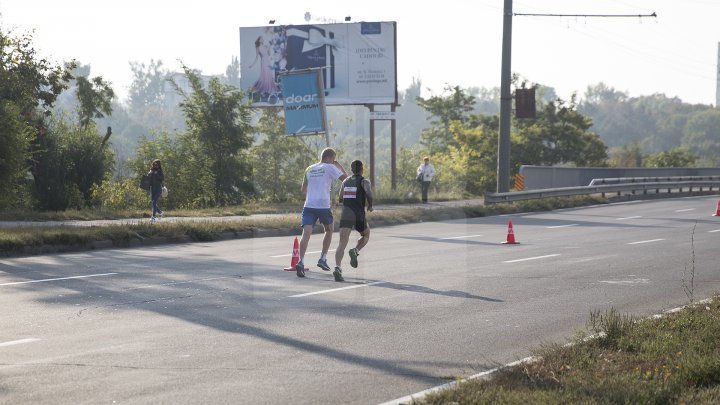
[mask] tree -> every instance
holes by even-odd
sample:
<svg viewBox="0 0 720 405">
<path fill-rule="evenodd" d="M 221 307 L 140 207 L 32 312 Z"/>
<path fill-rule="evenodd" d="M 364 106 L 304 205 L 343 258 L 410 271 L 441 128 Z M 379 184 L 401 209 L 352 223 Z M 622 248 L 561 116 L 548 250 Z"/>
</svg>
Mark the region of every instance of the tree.
<svg viewBox="0 0 720 405">
<path fill-rule="evenodd" d="M 81 208 L 92 204 L 92 189 L 98 187 L 111 175 L 114 165 L 114 157 L 103 137 L 99 136 L 95 125 L 81 126 L 69 123 L 61 118 L 54 118 L 47 124 L 47 134 L 40 139 L 39 150 L 36 154 L 36 161 L 33 173 L 34 177 L 34 192 L 39 208 L 47 210 L 64 210 L 68 208 Z"/>
<path fill-rule="evenodd" d="M 643 149 L 652 152 L 660 152 L 681 146 L 684 128 L 689 118 L 697 112 L 711 110 L 713 106 L 703 105 L 695 105 L 684 103 L 677 97 L 668 97 L 663 94 L 655 94 L 631 98 L 626 93 L 618 91 L 602 83 L 587 88 L 585 99 L 578 108 L 580 112 L 591 117 L 593 121 L 593 131 L 597 133 L 606 144 L 612 147 L 620 146 L 634 142 L 639 142 Z"/>
<path fill-rule="evenodd" d="M 253 170 L 253 183 L 259 196 L 271 201 L 291 201 L 296 199 L 299 194 L 301 180 L 304 170 L 313 159 L 315 155 L 311 149 L 297 137 L 285 136 L 284 118 L 279 115 L 282 110 L 278 108 L 264 108 L 258 123 L 258 130 L 265 136 L 262 142 L 252 150 Z"/>
<path fill-rule="evenodd" d="M 450 123 L 453 121 L 464 121 L 470 114 L 473 110 L 475 102 L 475 98 L 467 93 L 458 86 L 454 86 L 446 85 L 442 94 L 438 96 L 433 96 L 427 99 L 417 96 L 417 104 L 428 112 L 430 116 L 432 126 L 428 129 L 424 130 L 421 135 L 421 144 L 432 154 L 445 150 L 454 143 L 450 130 Z"/>
<path fill-rule="evenodd" d="M 215 203 L 221 205 L 240 203 L 243 196 L 252 193 L 251 170 L 245 151 L 252 145 L 253 140 L 250 122 L 252 107 L 244 100 L 244 93 L 234 87 L 222 84 L 217 78 L 212 78 L 205 89 L 199 75 L 183 64 L 183 70 L 192 90 L 192 94 L 186 94 L 174 80 L 170 81 L 184 100 L 179 104 L 186 117 L 187 135 L 201 146 L 202 154 L 215 177 L 213 195 Z"/>
<path fill-rule="evenodd" d="M 432 156 L 437 168 L 437 179 L 433 181 L 438 186 L 447 187 L 447 191 L 459 191 L 468 193 L 472 195 L 480 195 L 493 186 L 496 182 L 497 142 L 497 126 L 496 116 L 487 117 L 477 116 L 470 125 L 464 125 L 458 121 L 452 122 L 451 129 L 455 140 L 454 144 L 448 148 L 448 153 L 436 154 Z"/>
<path fill-rule="evenodd" d="M 133 183 L 138 185 L 141 176 L 148 172 L 151 162 L 155 159 L 162 160 L 165 177 L 165 184 L 171 191 L 163 206 L 168 209 L 177 207 L 191 209 L 213 207 L 217 205 L 214 196 L 215 175 L 212 170 L 201 145 L 193 137 L 186 133 L 171 138 L 168 132 L 165 130 L 158 133 L 152 132 L 151 137 L 142 139 L 139 144 L 135 156 L 130 163 L 134 177 Z M 149 203 L 149 198 L 145 201 Z"/>
<path fill-rule="evenodd" d="M 580 104 L 579 111 L 583 114 L 593 118 L 593 130 L 600 135 L 605 143 L 609 146 L 618 146 L 630 142 L 639 141 L 653 131 L 638 124 L 647 121 L 647 117 L 643 117 L 643 111 L 634 108 L 630 102 L 626 93 L 616 91 L 600 83 L 595 88 L 589 87 L 585 95 L 586 101 Z"/>
<path fill-rule="evenodd" d="M 185 82 L 181 74 L 174 74 L 163 67 L 162 61 L 150 59 L 149 64 L 131 62 L 130 66 L 133 73 L 133 80 L 128 93 L 128 106 L 127 113 L 128 123 L 123 126 L 113 123 L 113 128 L 118 127 L 116 139 L 120 138 L 130 149 L 134 149 L 142 136 L 146 136 L 152 132 L 157 133 L 167 129 L 171 131 L 185 131 L 185 124 L 181 109 L 177 107 L 182 98 L 175 92 L 171 82 L 172 77 Z"/>
<path fill-rule="evenodd" d="M 25 177 L 29 167 L 31 145 L 35 132 L 34 128 L 28 125 L 22 120 L 19 108 L 12 102 L 5 100 L 0 100 L 0 189 L 7 191 L 0 194 L 0 208 L 7 208 L 16 207 L 23 204 L 22 191 Z"/>
<path fill-rule="evenodd" d="M 715 109 L 694 113 L 689 119 L 683 130 L 682 146 L 686 148 L 700 158 L 708 162 L 712 165 L 716 165 L 720 164 L 720 110 Z"/>
<path fill-rule="evenodd" d="M 224 83 L 239 89 L 241 88 L 240 79 L 240 65 L 238 57 L 232 57 L 231 64 L 227 66 L 225 75 L 224 79 Z"/>
<path fill-rule="evenodd" d="M 517 172 L 521 164 L 534 165 L 544 165 L 569 164 L 581 166 L 590 165 L 604 165 L 607 156 L 605 146 L 596 134 L 589 131 L 592 121 L 576 111 L 574 97 L 570 103 L 557 99 L 544 105 L 539 111 L 535 120 L 516 120 L 511 137 L 511 163 L 513 170 Z M 478 114 L 469 117 L 463 121 L 452 121 L 449 127 L 454 139 L 447 151 L 434 154 L 432 159 L 443 170 L 438 170 L 437 179 L 434 183 L 452 192 L 459 190 L 476 196 L 495 186 L 496 180 L 497 148 L 497 133 L 499 126 L 499 119 L 498 115 L 486 116 Z"/>
<path fill-rule="evenodd" d="M 70 62 L 64 66 L 54 65 L 46 59 L 39 58 L 35 50 L 32 46 L 32 36 L 26 34 L 18 37 L 14 37 L 0 29 L 0 98 L 12 102 L 20 108 L 21 114 L 31 114 L 37 107 L 50 108 L 60 93 L 67 87 L 67 83 L 72 79 L 71 72 L 75 65 L 74 61 Z"/>
<path fill-rule="evenodd" d="M 643 162 L 645 167 L 691 167 L 698 158 L 695 156 L 686 149 L 682 148 L 676 148 L 671 150 L 658 153 L 647 157 L 647 159 Z"/>
<path fill-rule="evenodd" d="M 612 148 L 610 153 L 611 159 L 611 166 L 616 167 L 642 167 L 645 155 L 638 141 Z"/>
<path fill-rule="evenodd" d="M 75 62 L 70 62 L 63 67 L 38 56 L 32 44 L 32 36 L 28 34 L 17 36 L 0 28 L 0 189 L 5 191 L 0 199 L 0 206 L 5 207 L 26 203 L 22 201 L 26 191 L 24 182 L 32 155 L 32 142 L 38 143 L 45 134 L 43 119 L 63 89 L 67 88 L 67 82 L 72 78 L 71 73 Z"/>
<path fill-rule="evenodd" d="M 89 80 L 88 77 L 80 76 L 75 78 L 77 83 L 76 95 L 79 102 L 78 114 L 80 126 L 88 127 L 94 118 L 101 118 L 112 114 L 112 101 L 115 95 L 110 83 L 105 82 L 100 75 Z"/>
<path fill-rule="evenodd" d="M 148 106 L 163 106 L 165 95 L 165 85 L 169 72 L 164 69 L 160 60 L 156 61 L 151 59 L 147 67 L 144 63 L 134 62 L 130 62 L 130 66 L 134 77 L 128 93 L 128 98 L 129 106 L 131 111 L 137 112 Z"/>
<path fill-rule="evenodd" d="M 519 164 L 551 165 L 564 164 L 573 164 L 579 166 L 595 166 L 604 165 L 607 157 L 606 147 L 597 135 L 589 130 L 592 125 L 591 119 L 579 113 L 576 108 L 575 95 L 568 104 L 559 98 L 553 102 L 547 103 L 540 111 L 534 120 L 520 120 L 516 121 L 517 131 L 511 139 L 513 154 L 512 159 L 515 163 L 515 170 L 519 169 Z"/>
</svg>

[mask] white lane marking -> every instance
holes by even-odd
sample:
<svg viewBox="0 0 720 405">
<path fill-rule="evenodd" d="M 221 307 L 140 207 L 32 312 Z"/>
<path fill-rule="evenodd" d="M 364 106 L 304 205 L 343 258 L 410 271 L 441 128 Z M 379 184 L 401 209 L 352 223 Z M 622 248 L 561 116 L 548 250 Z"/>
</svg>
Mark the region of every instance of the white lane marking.
<svg viewBox="0 0 720 405">
<path fill-rule="evenodd" d="M 688 209 L 679 209 L 674 211 L 677 213 L 686 212 L 690 211 L 694 211 L 696 209 L 694 208 L 690 208 Z"/>
<path fill-rule="evenodd" d="M 339 291 L 352 289 L 366 287 L 379 284 L 383 284 L 387 282 L 381 281 L 373 282 L 365 284 L 351 286 L 339 288 L 324 290 L 308 293 L 300 294 L 289 296 L 289 298 L 294 298 L 303 297 L 321 294 Z"/>
<path fill-rule="evenodd" d="M 16 345 L 38 341 L 41 339 L 35 338 L 25 338 L 27 339 L 13 340 L 15 341 L 0 342 L 0 347 L 4 347 Z"/>
<path fill-rule="evenodd" d="M 548 226 L 547 229 L 553 229 L 569 227 L 577 226 L 580 224 L 568 224 L 566 225 Z"/>
<path fill-rule="evenodd" d="M 540 259 L 552 257 L 560 256 L 560 254 L 549 254 L 551 255 L 546 255 L 534 257 L 505 261 L 502 263 L 512 263 L 526 261 Z"/>
<path fill-rule="evenodd" d="M 480 237 L 484 235 L 473 235 L 459 236 L 451 237 L 439 238 L 439 240 L 445 240 L 460 239 L 467 238 Z"/>
<path fill-rule="evenodd" d="M 642 216 L 629 216 L 631 217 L 626 217 L 616 218 L 616 220 L 622 220 L 633 219 L 642 218 Z"/>
<path fill-rule="evenodd" d="M 80 276 L 65 277 L 59 278 L 55 278 L 36 280 L 16 282 L 2 283 L 0 286 L 16 285 L 43 282 L 63 280 L 77 279 L 104 276 L 115 275 L 119 273 L 104 273 L 102 274 L 96 274 Z"/>
<path fill-rule="evenodd" d="M 646 284 L 650 283 L 650 279 L 640 278 L 634 278 L 636 279 L 626 280 L 601 280 L 600 283 L 615 284 Z"/>
<path fill-rule="evenodd" d="M 292 256 L 292 252 L 289 254 L 287 254 L 270 256 L 271 258 L 288 257 Z M 322 253 L 322 251 L 312 251 L 310 252 L 306 252 L 306 256 L 308 254 L 310 254 Z M 331 249 L 327 252 L 333 252 L 337 249 Z"/>
<path fill-rule="evenodd" d="M 653 239 L 651 240 L 647 240 L 632 242 L 626 244 L 631 245 L 648 243 L 656 242 L 660 241 L 664 241 L 666 239 Z"/>
<path fill-rule="evenodd" d="M 720 229 L 718 229 L 714 230 L 708 231 L 708 233 L 713 233 L 720 232 Z"/>
</svg>

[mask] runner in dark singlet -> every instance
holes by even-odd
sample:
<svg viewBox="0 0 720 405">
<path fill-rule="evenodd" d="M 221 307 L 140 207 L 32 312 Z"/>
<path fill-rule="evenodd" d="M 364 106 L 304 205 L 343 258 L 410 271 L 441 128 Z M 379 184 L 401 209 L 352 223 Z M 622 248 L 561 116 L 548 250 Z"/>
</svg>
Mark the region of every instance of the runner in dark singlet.
<svg viewBox="0 0 720 405">
<path fill-rule="evenodd" d="M 350 234 L 353 228 L 359 232 L 361 236 L 358 240 L 356 246 L 348 251 L 351 261 L 351 267 L 356 268 L 358 264 L 359 251 L 369 242 L 370 230 L 366 220 L 366 212 L 372 212 L 373 195 L 370 181 L 362 177 L 363 171 L 363 164 L 360 160 L 356 160 L 351 163 L 352 176 L 344 180 L 341 186 L 339 199 L 343 206 L 340 221 L 340 226 L 339 244 L 335 254 L 336 264 L 333 274 L 336 281 L 343 281 L 341 264 Z"/>
</svg>

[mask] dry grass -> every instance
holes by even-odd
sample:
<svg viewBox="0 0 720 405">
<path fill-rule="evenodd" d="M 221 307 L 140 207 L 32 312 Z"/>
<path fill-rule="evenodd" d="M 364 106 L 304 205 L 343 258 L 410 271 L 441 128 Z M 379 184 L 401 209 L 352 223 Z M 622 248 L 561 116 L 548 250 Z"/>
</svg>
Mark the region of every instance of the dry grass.
<svg viewBox="0 0 720 405">
<path fill-rule="evenodd" d="M 598 312 L 590 314 L 587 331 L 600 336 L 593 339 L 581 339 L 577 336 L 572 345 L 548 345 L 535 351 L 536 361 L 500 370 L 490 380 L 462 382 L 455 387 L 429 396 L 415 403 L 420 404 L 696 404 L 720 404 L 720 324 L 720 295 L 710 301 L 658 318 L 638 321 L 631 316 L 619 314 L 612 309 L 604 314 Z"/>
</svg>

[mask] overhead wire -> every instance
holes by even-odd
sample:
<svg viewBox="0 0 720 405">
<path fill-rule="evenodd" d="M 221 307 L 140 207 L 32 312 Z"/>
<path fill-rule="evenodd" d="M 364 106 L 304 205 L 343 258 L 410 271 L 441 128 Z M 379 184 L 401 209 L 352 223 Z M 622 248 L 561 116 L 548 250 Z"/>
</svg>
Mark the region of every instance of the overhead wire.
<svg viewBox="0 0 720 405">
<path fill-rule="evenodd" d="M 670 69 L 682 74 L 695 77 L 711 82 L 714 89 L 715 77 L 715 66 L 703 61 L 685 56 L 669 55 L 666 49 L 655 46 L 656 42 L 637 44 L 630 41 L 609 29 L 599 27 L 595 23 L 592 28 L 586 29 L 577 24 L 567 24 L 567 28 L 577 33 L 600 43 L 605 43 L 622 50 L 631 56 L 639 56 L 649 62 L 660 62 L 664 68 Z M 552 19 L 536 18 L 537 23 L 547 26 L 551 24 L 553 28 L 557 28 L 557 23 L 548 22 Z M 575 23 L 584 15 L 562 15 L 551 15 L 565 21 L 564 18 L 574 18 Z M 538 10 L 537 3 L 530 5 L 523 2 L 517 2 L 531 10 Z M 523 13 L 535 15 L 547 15 L 547 13 Z M 713 75 L 708 74 L 700 72 L 713 72 Z M 615 0 L 619 3 L 628 4 Z"/>
</svg>

